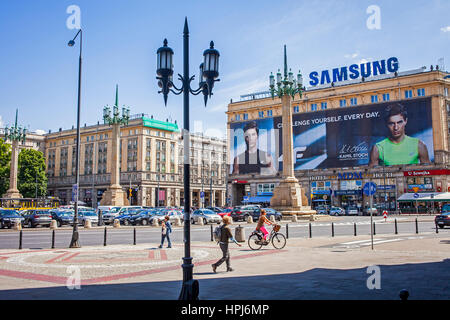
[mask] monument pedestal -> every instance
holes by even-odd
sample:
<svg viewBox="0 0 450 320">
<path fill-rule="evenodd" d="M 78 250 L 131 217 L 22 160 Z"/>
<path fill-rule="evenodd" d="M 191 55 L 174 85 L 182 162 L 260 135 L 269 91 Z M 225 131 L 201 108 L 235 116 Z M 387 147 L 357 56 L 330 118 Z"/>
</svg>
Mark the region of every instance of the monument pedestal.
<svg viewBox="0 0 450 320">
<path fill-rule="evenodd" d="M 108 190 L 103 193 L 100 203 L 101 206 L 129 206 L 129 201 L 128 201 L 126 192 L 124 192 L 120 186 L 111 186 Z"/>
<path fill-rule="evenodd" d="M 284 215 L 289 215 L 308 216 L 316 214 L 316 211 L 311 209 L 311 207 L 303 204 L 308 204 L 307 198 L 305 195 L 303 190 L 295 177 L 289 177 L 280 182 L 280 184 L 273 190 L 273 196 L 271 199 L 270 206 Z"/>
<path fill-rule="evenodd" d="M 16 199 L 22 198 L 24 197 L 20 194 L 19 190 L 15 189 L 9 189 L 3 196 L 3 198 Z"/>
</svg>

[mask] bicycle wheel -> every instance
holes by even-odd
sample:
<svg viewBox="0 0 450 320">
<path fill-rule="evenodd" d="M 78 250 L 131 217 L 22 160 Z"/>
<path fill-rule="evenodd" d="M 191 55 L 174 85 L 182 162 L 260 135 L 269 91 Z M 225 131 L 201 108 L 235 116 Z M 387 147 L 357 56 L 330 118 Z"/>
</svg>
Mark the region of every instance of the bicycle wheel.
<svg viewBox="0 0 450 320">
<path fill-rule="evenodd" d="M 284 235 L 280 233 L 276 233 L 273 237 L 272 239 L 272 243 L 275 248 L 278 249 L 282 249 L 285 247 L 286 243 L 286 239 Z"/>
<path fill-rule="evenodd" d="M 262 246 L 260 237 L 257 236 L 259 235 L 254 234 L 249 237 L 248 242 L 249 247 L 253 250 L 257 250 L 261 249 Z"/>
</svg>

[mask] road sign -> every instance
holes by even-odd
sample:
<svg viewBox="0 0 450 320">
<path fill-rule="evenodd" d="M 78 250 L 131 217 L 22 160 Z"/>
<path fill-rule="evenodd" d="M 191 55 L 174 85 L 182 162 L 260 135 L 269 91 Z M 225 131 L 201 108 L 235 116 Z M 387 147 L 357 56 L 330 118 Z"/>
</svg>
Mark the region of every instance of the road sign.
<svg viewBox="0 0 450 320">
<path fill-rule="evenodd" d="M 369 182 L 365 184 L 363 188 L 363 192 L 368 196 L 372 196 L 376 192 L 377 188 L 376 184 L 372 182 Z"/>
<path fill-rule="evenodd" d="M 323 198 L 325 200 L 327 200 L 328 196 L 326 195 L 324 195 Z"/>
<path fill-rule="evenodd" d="M 200 197 L 203 198 L 205 197 L 205 193 L 203 191 L 200 193 Z"/>
<path fill-rule="evenodd" d="M 243 201 L 249 201 L 249 197 L 248 196 L 244 196 L 243 199 Z"/>
<path fill-rule="evenodd" d="M 383 214 L 384 219 L 386 220 L 387 218 L 387 213 L 388 215 L 387 211 L 384 211 Z"/>
<path fill-rule="evenodd" d="M 416 193 L 419 191 L 419 187 L 413 187 L 412 190 Z"/>
<path fill-rule="evenodd" d="M 412 196 L 416 199 L 417 199 L 421 196 L 417 193 L 416 193 Z"/>
</svg>

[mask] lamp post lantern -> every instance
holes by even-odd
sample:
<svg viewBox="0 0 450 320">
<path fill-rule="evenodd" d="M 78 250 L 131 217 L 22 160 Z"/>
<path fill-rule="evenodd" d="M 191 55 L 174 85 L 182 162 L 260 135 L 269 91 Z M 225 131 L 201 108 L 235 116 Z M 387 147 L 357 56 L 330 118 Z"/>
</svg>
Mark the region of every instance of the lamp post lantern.
<svg viewBox="0 0 450 320">
<path fill-rule="evenodd" d="M 75 187 L 76 185 L 74 213 L 73 230 L 72 237 L 69 248 L 80 248 L 78 226 L 78 212 L 79 190 L 79 173 L 80 151 L 80 122 L 81 100 L 81 90 L 82 68 L 82 45 L 83 33 L 81 28 L 72 40 L 68 42 L 68 46 L 72 48 L 75 44 L 75 41 L 78 36 L 80 36 L 79 66 L 78 79 L 78 92 L 77 115 L 77 128 L 76 151 L 76 170 L 75 174 L 76 178 Z"/>
<path fill-rule="evenodd" d="M 10 127 L 5 127 L 5 141 L 10 139 L 12 148 L 11 151 L 10 181 L 9 188 L 3 198 L 22 198 L 22 196 L 17 188 L 18 161 L 19 149 L 19 143 L 24 144 L 26 139 L 26 129 L 18 126 L 18 109 L 16 109 L 16 114 L 14 127 L 8 128 Z"/>
<path fill-rule="evenodd" d="M 279 69 L 276 76 L 276 89 L 275 86 L 275 77 L 272 73 L 269 77 L 269 84 L 271 95 L 274 100 L 275 94 L 281 99 L 282 109 L 282 144 L 283 178 L 273 192 L 274 196 L 271 199 L 271 206 L 279 211 L 284 215 L 310 215 L 316 213 L 308 205 L 308 201 L 294 173 L 293 137 L 291 100 L 298 94 L 301 98 L 305 89 L 302 84 L 303 80 L 300 70 L 295 80 L 292 71 L 288 72 L 286 46 L 284 46 L 284 74 L 283 77 Z"/>
<path fill-rule="evenodd" d="M 167 104 L 168 94 L 171 92 L 177 95 L 183 93 L 183 105 L 184 127 L 183 131 L 184 151 L 184 192 L 185 196 L 184 207 L 184 237 L 185 249 L 182 268 L 183 268 L 183 283 L 181 292 L 179 296 L 179 300 L 197 300 L 199 291 L 198 281 L 193 279 L 193 267 L 190 249 L 190 152 L 189 117 L 189 94 L 197 95 L 203 92 L 205 106 L 206 108 L 207 99 L 211 97 L 214 85 L 219 75 L 219 53 L 214 47 L 214 43 L 210 41 L 210 48 L 204 51 L 204 60 L 200 67 L 199 89 L 194 90 L 190 86 L 195 77 L 189 75 L 189 32 L 187 18 L 185 20 L 183 35 L 183 75 L 178 74 L 179 79 L 182 83 L 181 88 L 177 88 L 173 82 L 173 50 L 168 47 L 167 39 L 164 39 L 163 46 L 157 50 L 157 75 L 158 84 L 164 97 L 165 106 Z"/>
</svg>

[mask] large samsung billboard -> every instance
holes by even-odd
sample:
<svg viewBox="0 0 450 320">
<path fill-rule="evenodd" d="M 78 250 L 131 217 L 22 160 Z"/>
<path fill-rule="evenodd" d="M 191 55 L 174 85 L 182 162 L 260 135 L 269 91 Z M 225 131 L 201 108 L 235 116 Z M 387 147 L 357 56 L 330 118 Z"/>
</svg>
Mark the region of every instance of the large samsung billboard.
<svg viewBox="0 0 450 320">
<path fill-rule="evenodd" d="M 431 107 L 431 98 L 421 98 L 412 100 L 392 101 L 376 104 L 330 109 L 293 115 L 293 135 L 294 169 L 299 170 L 337 168 L 357 166 L 403 165 L 434 162 L 434 152 Z M 282 117 L 274 117 L 230 124 L 230 162 L 230 174 L 245 174 L 252 173 L 264 175 L 270 175 L 282 170 Z"/>
</svg>

